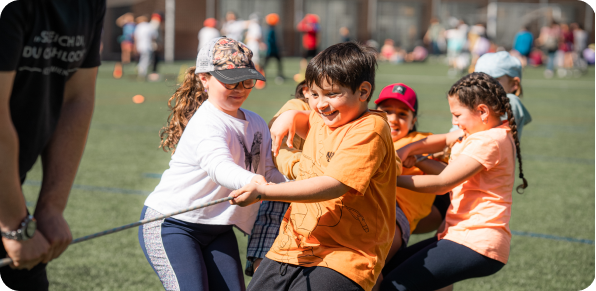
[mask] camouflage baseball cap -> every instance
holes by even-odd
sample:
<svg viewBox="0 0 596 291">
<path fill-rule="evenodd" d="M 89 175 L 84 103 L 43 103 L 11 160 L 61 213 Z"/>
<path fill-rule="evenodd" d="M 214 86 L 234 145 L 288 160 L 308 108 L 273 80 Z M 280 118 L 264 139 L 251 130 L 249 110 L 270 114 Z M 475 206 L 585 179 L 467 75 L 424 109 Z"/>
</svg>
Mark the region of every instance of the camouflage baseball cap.
<svg viewBox="0 0 596 291">
<path fill-rule="evenodd" d="M 252 51 L 243 43 L 226 37 L 214 38 L 201 48 L 197 56 L 195 73 L 209 73 L 222 83 L 228 84 L 232 84 L 251 79 L 266 81 L 265 77 L 257 71 L 254 64 L 251 59 L 253 55 Z"/>
</svg>

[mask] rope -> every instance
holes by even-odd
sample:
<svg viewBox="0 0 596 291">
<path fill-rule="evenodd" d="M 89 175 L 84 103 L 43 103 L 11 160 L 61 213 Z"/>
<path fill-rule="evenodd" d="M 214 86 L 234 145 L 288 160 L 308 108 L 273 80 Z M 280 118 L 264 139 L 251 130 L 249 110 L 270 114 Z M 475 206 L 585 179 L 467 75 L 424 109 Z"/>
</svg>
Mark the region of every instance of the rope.
<svg viewBox="0 0 596 291">
<path fill-rule="evenodd" d="M 234 198 L 232 197 L 227 197 L 221 199 L 215 200 L 208 203 L 202 204 L 182 210 L 174 212 L 160 216 L 148 219 L 141 220 L 133 223 L 110 229 L 100 232 L 82 237 L 74 239 L 70 244 L 71 245 L 92 239 L 124 230 L 136 227 L 144 224 L 163 219 L 176 215 L 187 212 L 210 206 L 231 200 Z M 9 258 L 0 259 L 0 268 L 8 265 L 12 264 L 13 260 Z"/>
</svg>

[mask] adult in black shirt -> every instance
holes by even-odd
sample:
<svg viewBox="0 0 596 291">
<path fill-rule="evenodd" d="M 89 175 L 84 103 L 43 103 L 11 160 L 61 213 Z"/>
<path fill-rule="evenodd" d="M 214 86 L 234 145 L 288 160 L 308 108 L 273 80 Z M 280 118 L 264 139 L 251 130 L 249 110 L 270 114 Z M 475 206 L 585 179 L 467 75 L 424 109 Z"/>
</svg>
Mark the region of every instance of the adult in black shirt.
<svg viewBox="0 0 596 291">
<path fill-rule="evenodd" d="M 0 247 L 0 257 L 8 256 L 14 260 L 13 266 L 0 268 L 0 274 L 6 286 L 18 290 L 47 290 L 49 285 L 45 271 L 45 264 L 57 257 L 66 249 L 72 238 L 68 225 L 63 216 L 70 190 L 84 149 L 93 109 L 97 68 L 100 64 L 99 50 L 101 33 L 106 6 L 105 0 L 75 0 L 69 1 L 47 0 L 20 0 L 9 3 L 1 13 L 0 21 L 0 229 L 4 234 L 18 229 L 27 216 L 27 209 L 21 187 L 27 173 L 41 154 L 43 169 L 43 180 L 34 215 L 37 222 L 37 231 L 29 240 L 16 240 L 3 237 Z"/>
</svg>

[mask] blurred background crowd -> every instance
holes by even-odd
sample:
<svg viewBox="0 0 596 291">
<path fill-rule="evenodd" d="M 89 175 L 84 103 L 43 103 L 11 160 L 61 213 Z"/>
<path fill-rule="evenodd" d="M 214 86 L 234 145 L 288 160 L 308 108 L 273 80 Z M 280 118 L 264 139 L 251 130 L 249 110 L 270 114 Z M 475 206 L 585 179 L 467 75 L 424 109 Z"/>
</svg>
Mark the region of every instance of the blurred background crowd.
<svg viewBox="0 0 596 291">
<path fill-rule="evenodd" d="M 195 59 L 198 48 L 210 39 L 224 35 L 244 42 L 254 53 L 253 60 L 261 71 L 274 59 L 277 64 L 276 82 L 285 82 L 286 76 L 293 76 L 294 80 L 301 81 L 308 59 L 332 44 L 352 40 L 366 43 L 379 51 L 379 60 L 396 64 L 407 62 L 444 62 L 449 64 L 449 76 L 457 76 L 473 71 L 476 60 L 486 52 L 507 51 L 519 58 L 524 66 L 543 66 L 545 78 L 580 76 L 595 60 L 594 33 L 594 13 L 588 4 L 575 0 L 526 0 L 522 2 L 483 0 L 470 1 L 460 0 L 349 0 L 345 1 L 331 0 L 109 0 L 104 27 L 102 59 L 121 61 L 114 67 L 114 78 L 122 77 L 122 65 L 136 65 L 139 79 L 159 80 L 158 65 L 160 61 Z M 281 57 L 302 57 L 300 72 L 283 72 Z"/>
</svg>

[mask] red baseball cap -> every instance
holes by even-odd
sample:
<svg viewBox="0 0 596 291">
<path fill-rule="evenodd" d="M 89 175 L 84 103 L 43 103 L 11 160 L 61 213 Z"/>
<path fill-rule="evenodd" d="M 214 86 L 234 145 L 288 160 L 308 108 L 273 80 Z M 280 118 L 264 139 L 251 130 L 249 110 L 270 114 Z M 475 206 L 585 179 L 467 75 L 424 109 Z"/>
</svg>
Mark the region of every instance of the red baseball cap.
<svg viewBox="0 0 596 291">
<path fill-rule="evenodd" d="M 379 104 L 384 101 L 390 99 L 395 99 L 404 103 L 408 106 L 410 110 L 416 112 L 417 106 L 417 96 L 414 90 L 402 83 L 398 83 L 389 85 L 382 89 L 377 100 L 375 100 L 375 104 Z"/>
</svg>

